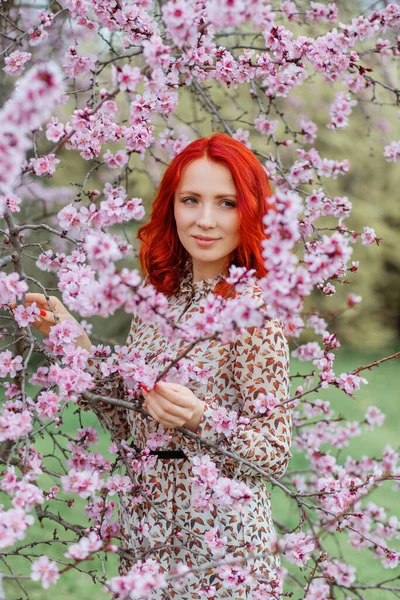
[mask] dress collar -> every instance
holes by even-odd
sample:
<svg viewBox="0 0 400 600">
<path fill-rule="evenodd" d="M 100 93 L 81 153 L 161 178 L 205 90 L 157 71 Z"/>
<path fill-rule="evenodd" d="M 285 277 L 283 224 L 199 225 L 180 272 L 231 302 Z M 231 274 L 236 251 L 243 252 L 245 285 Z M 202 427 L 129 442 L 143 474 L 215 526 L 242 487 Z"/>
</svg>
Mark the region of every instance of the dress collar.
<svg viewBox="0 0 400 600">
<path fill-rule="evenodd" d="M 204 279 L 193 283 L 193 269 L 192 260 L 190 257 L 185 264 L 180 285 L 179 295 L 182 294 L 192 296 L 196 299 L 207 296 L 207 294 L 214 291 L 216 284 L 226 278 L 227 273 L 221 273 L 212 278 Z"/>
</svg>

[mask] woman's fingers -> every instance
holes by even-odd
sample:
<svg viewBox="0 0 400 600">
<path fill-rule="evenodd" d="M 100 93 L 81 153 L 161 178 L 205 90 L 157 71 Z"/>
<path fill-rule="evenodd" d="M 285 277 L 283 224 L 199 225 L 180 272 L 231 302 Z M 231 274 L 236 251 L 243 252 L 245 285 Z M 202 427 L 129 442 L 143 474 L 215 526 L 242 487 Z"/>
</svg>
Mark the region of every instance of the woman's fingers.
<svg viewBox="0 0 400 600">
<path fill-rule="evenodd" d="M 153 390 L 152 393 L 152 397 L 161 417 L 166 416 L 168 413 L 171 417 L 184 418 L 184 408 L 181 407 L 173 403 Z"/>
<path fill-rule="evenodd" d="M 185 415 L 182 414 L 182 411 L 178 411 L 174 410 L 174 412 L 170 411 L 166 412 L 166 410 L 162 408 L 157 400 L 147 395 L 146 399 L 147 409 L 153 418 L 162 424 L 171 427 L 175 427 L 179 425 L 177 421 L 181 420 L 186 421 Z"/>
</svg>

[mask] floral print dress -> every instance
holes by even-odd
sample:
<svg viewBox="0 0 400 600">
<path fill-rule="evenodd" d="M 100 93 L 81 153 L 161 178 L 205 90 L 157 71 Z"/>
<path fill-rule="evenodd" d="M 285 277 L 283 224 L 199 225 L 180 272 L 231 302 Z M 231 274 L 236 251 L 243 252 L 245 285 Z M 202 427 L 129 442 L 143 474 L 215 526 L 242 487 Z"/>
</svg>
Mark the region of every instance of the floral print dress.
<svg viewBox="0 0 400 600">
<path fill-rule="evenodd" d="M 152 591 L 151 599 L 173 598 L 181 600 L 212 598 L 253 599 L 270 597 L 256 594 L 257 590 L 266 590 L 279 565 L 279 557 L 268 550 L 275 535 L 268 491 L 262 476 L 248 466 L 228 458 L 173 429 L 167 429 L 172 438 L 159 450 L 182 450 L 188 459 L 151 457 L 153 467 L 136 475 L 138 484 L 148 498 L 120 493 L 119 506 L 122 546 L 131 553 L 132 561 L 120 560 L 120 574 L 126 574 L 132 564 L 141 558 L 153 558 L 166 575 L 178 563 L 191 567 L 204 567 L 184 582 L 169 582 L 166 595 L 160 590 Z M 196 345 L 188 357 L 201 370 L 202 376 L 186 384 L 206 405 L 197 434 L 259 467 L 276 478 L 283 475 L 290 459 L 291 425 L 290 409 L 279 407 L 262 415 L 255 410 L 254 402 L 258 394 L 272 392 L 280 402 L 288 397 L 289 351 L 280 321 L 270 319 L 262 328 L 252 327 L 237 335 L 235 340 L 224 344 L 215 340 L 206 340 Z M 232 478 L 245 483 L 252 489 L 252 499 L 243 512 L 230 507 L 215 506 L 212 512 L 192 506 L 192 458 L 209 455 L 219 469 L 219 476 Z M 142 354 L 145 363 L 161 372 L 164 368 L 165 353 L 176 358 L 188 343 L 167 341 L 154 323 L 146 324 L 135 314 L 127 342 L 129 348 Z M 250 549 L 252 556 L 247 563 L 252 569 L 251 578 L 243 584 L 233 586 L 223 580 L 216 570 L 205 567 L 213 559 L 203 535 L 213 527 L 218 528 L 218 535 L 226 538 L 226 553 L 234 557 L 247 556 Z M 187 262 L 178 294 L 168 297 L 169 307 L 179 314 L 176 324 L 183 327 L 199 310 L 199 302 L 211 293 L 222 275 L 193 283 L 191 262 Z M 150 435 L 163 427 L 152 418 L 130 411 L 104 405 L 105 411 L 113 420 L 114 430 L 120 439 L 132 437 L 135 447 L 144 448 Z M 221 406 L 249 419 L 248 424 L 240 424 L 236 433 L 228 438 L 214 431 L 213 413 Z M 95 392 L 123 397 L 124 385 L 115 374 L 109 381 L 99 381 Z M 249 294 L 263 302 L 262 293 L 255 277 L 240 294 Z"/>
</svg>

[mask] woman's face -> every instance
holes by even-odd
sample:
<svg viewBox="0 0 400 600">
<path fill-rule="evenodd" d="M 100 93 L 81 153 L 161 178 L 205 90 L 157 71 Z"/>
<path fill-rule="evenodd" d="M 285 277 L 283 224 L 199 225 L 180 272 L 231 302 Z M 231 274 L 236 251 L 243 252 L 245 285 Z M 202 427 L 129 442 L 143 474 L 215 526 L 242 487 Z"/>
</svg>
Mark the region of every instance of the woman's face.
<svg viewBox="0 0 400 600">
<path fill-rule="evenodd" d="M 192 257 L 193 261 L 193 282 L 214 277 L 226 269 L 228 256 L 239 245 L 239 223 L 235 185 L 229 168 L 206 158 L 195 159 L 185 167 L 174 197 L 174 215 L 176 223 L 178 236 L 183 246 Z M 212 238 L 216 240 L 209 245 L 203 245 L 195 239 L 195 235 Z"/>
</svg>

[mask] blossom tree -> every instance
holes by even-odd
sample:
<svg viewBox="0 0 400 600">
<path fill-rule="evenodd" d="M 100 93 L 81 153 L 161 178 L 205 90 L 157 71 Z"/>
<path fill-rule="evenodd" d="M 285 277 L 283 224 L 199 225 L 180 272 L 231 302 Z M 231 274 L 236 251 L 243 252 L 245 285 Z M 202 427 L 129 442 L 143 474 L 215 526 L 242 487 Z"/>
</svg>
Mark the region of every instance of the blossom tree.
<svg viewBox="0 0 400 600">
<path fill-rule="evenodd" d="M 300 515 L 296 526 L 277 523 L 278 536 L 270 550 L 283 556 L 278 580 L 260 584 L 257 599 L 279 598 L 289 586 L 304 598 L 363 598 L 366 588 L 400 594 L 399 578 L 386 573 L 367 587 L 341 554 L 343 538 L 357 549 L 366 548 L 385 570 L 397 568 L 400 554 L 395 545 L 400 536 L 399 520 L 368 499 L 377 486 L 385 486 L 388 494 L 399 492 L 399 454 L 388 445 L 380 456 L 339 460 L 333 449 L 345 448 L 352 437 L 383 423 L 384 415 L 375 405 L 369 408 L 363 421 L 342 424 L 326 395 L 334 387 L 350 398 L 367 382 L 365 371 L 400 356 L 396 353 L 348 372 L 335 373 L 335 357 L 340 344 L 326 317 L 304 307 L 313 292 L 330 298 L 360 267 L 352 258 L 354 246 L 381 243 L 370 222 L 359 232 L 347 225 L 353 201 L 330 193 L 331 182 L 351 171 L 350 148 L 336 161 L 318 150 L 319 127 L 310 115 L 317 112 L 331 135 L 351 125 L 351 113 L 360 108 L 369 119 L 378 118 L 380 110 L 393 111 L 393 138 L 378 150 L 389 163 L 400 160 L 400 141 L 395 133 L 395 120 L 400 118 L 400 92 L 395 83 L 395 62 L 400 53 L 400 7 L 395 3 L 379 2 L 339 7 L 333 2 L 242 0 L 137 0 L 59 0 L 39 9 L 32 4 L 1 3 L 3 72 L 10 94 L 0 111 L 0 209 L 2 241 L 0 284 L 1 331 L 0 374 L 4 401 L 0 413 L 1 464 L 0 551 L 2 576 L 22 582 L 26 578 L 15 565 L 23 558 L 31 565 L 30 578 L 48 589 L 69 569 L 85 572 L 115 598 L 142 598 L 155 589 L 166 589 L 168 581 L 197 575 L 184 564 L 175 572 L 162 574 L 154 560 L 139 560 L 125 577 L 106 570 L 93 574 L 87 561 L 94 555 L 123 554 L 113 496 L 136 489 L 136 474 L 149 466 L 149 450 L 163 446 L 163 436 L 138 454 L 124 441 L 115 441 L 105 407 L 121 407 L 147 415 L 141 391 L 150 389 L 178 363 L 172 360 L 157 376 L 126 346 L 101 343 L 86 348 L 76 342 L 91 332 L 90 317 L 112 318 L 118 310 L 161 325 L 173 341 L 181 334 L 165 313 L 166 297 L 144 283 L 137 268 L 127 267 L 137 258 L 126 229 L 145 218 L 145 202 L 131 193 L 138 173 L 157 183 L 165 164 L 199 135 L 221 130 L 252 149 L 262 163 L 275 191 L 268 201 L 277 207 L 264 218 L 266 237 L 262 248 L 267 274 L 261 281 L 265 310 L 243 299 L 209 297 L 193 331 L 187 332 L 187 348 L 180 372 L 184 384 L 190 371 L 190 351 L 203 335 L 224 341 L 251 326 L 264 326 L 267 319 L 280 318 L 293 345 L 292 356 L 313 366 L 299 386 L 292 375 L 290 398 L 259 395 L 257 410 L 262 416 L 279 404 L 291 407 L 294 421 L 293 453 L 301 453 L 308 466 L 303 475 L 289 471 L 279 480 L 261 468 L 265 481 L 280 488 Z M 214 461 L 206 457 L 193 460 L 192 471 L 198 488 L 208 493 L 209 501 L 244 507 L 249 493 L 238 480 L 227 487 Z M 232 588 L 251 577 L 252 548 L 245 565 L 232 563 L 217 530 L 206 533 L 210 562 L 226 587 Z M 63 414 L 72 405 L 82 413 L 84 406 L 103 416 L 114 460 L 92 450 L 98 432 L 81 424 L 72 439 L 63 429 Z M 65 306 L 79 317 L 65 312 L 42 341 L 32 326 L 41 310 L 37 302 L 25 303 L 27 291 L 44 294 L 56 316 L 57 290 Z M 105 378 L 119 376 L 128 387 L 124 398 L 95 393 L 98 371 Z M 215 430 L 229 439 L 241 427 L 239 416 L 220 409 L 215 415 Z M 66 468 L 54 468 L 36 445 L 44 436 L 63 451 Z M 59 506 L 71 503 L 75 497 L 85 500 L 85 527 L 59 511 Z M 239 468 L 260 469 L 209 440 L 200 438 L 205 450 L 238 462 Z M 325 115 L 313 103 L 313 88 L 324 84 L 332 97 Z M 252 273 L 233 264 L 228 281 L 241 290 Z M 58 540 L 53 528 L 74 534 L 62 556 L 52 553 Z M 26 543 L 26 534 L 38 521 L 49 531 L 46 540 Z M 350 291 L 343 309 L 350 310 L 362 300 Z M 55 485 L 41 484 L 43 473 L 50 475 Z M 300 345 L 301 333 L 318 339 Z M 197 434 L 181 427 L 182 435 L 198 439 Z M 56 184 L 62 176 L 68 187 Z"/>
</svg>

